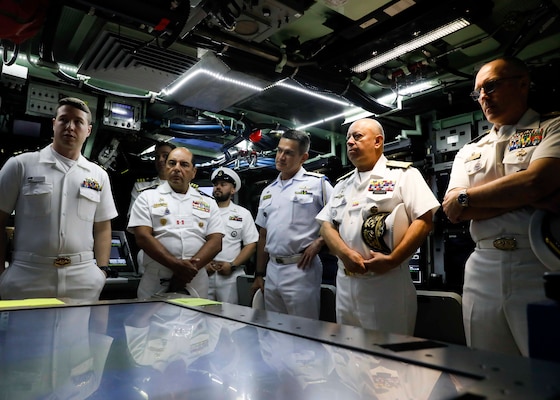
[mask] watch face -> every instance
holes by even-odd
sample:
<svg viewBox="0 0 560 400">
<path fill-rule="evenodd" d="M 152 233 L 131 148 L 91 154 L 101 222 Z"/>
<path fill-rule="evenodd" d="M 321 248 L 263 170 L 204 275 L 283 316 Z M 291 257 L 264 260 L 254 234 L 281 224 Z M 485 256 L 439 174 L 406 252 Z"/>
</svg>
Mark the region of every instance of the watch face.
<svg viewBox="0 0 560 400">
<path fill-rule="evenodd" d="M 460 205 L 466 206 L 468 203 L 468 197 L 466 193 L 460 193 L 457 199 Z"/>
</svg>

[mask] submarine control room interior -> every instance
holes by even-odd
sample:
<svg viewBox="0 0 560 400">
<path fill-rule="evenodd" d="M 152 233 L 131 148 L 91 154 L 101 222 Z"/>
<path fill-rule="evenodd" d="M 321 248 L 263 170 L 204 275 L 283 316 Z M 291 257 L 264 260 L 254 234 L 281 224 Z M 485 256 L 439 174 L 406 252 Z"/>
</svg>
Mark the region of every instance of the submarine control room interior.
<svg viewBox="0 0 560 400">
<path fill-rule="evenodd" d="M 560 100 L 560 0 L 134 0 L 62 0 L 0 1 L 0 168 L 13 157 L 43 149 L 53 142 L 53 122 L 60 98 L 80 98 L 91 110 L 93 128 L 80 153 L 108 173 L 118 216 L 111 220 L 110 272 L 98 300 L 84 304 L 52 298 L 20 300 L 0 299 L 0 399 L 383 399 L 560 399 L 560 216 L 557 211 L 535 211 L 526 240 L 503 237 L 490 239 L 491 252 L 515 256 L 517 250 L 529 251 L 544 268 L 537 284 L 543 300 L 526 304 L 527 354 L 510 354 L 470 345 L 465 332 L 465 310 L 473 285 L 465 271 L 478 249 L 476 219 L 450 220 L 444 200 L 462 148 L 472 146 L 470 177 L 484 168 L 476 146 L 496 134 L 483 99 L 523 79 L 518 75 L 478 82 L 486 67 L 496 59 L 520 59 L 531 76 L 526 88 L 528 106 L 540 116 L 540 124 L 558 136 Z M 162 143 L 191 150 L 197 171 L 190 187 L 212 199 L 215 172 L 220 168 L 235 170 L 242 187 L 230 198 L 257 219 L 262 193 L 280 176 L 276 161 L 282 135 L 291 129 L 307 133 L 311 144 L 302 168 L 335 187 L 355 170 L 348 147 L 350 125 L 363 119 L 376 119 L 384 130 L 383 152 L 388 164 L 417 170 L 421 180 L 441 205 L 432 215 L 431 229 L 406 264 L 416 295 L 416 322 L 410 336 L 382 329 L 367 329 L 336 321 L 342 288 L 336 286 L 342 263 L 327 247 L 321 254 L 320 314 L 318 319 L 267 311 L 253 286 L 259 274 L 256 252 L 242 266 L 235 283 L 236 303 L 214 301 L 172 291 L 141 300 L 136 293 L 143 276 L 142 251 L 128 227 L 132 192 L 138 183 L 154 189 L 156 146 Z M 12 212 L 6 228 L 5 266 L 9 270 L 14 247 L 15 216 Z M 530 131 L 531 147 L 549 143 L 545 128 Z M 508 269 L 508 261 L 493 261 L 484 267 Z M 555 146 L 545 157 L 560 158 L 558 139 Z M 552 173 L 543 178 L 544 186 L 559 179 Z M 397 232 L 397 227 L 386 225 L 381 235 Z M 517 158 L 525 157 L 525 144 L 519 144 Z M 480 281 L 479 289 L 492 287 Z"/>
</svg>

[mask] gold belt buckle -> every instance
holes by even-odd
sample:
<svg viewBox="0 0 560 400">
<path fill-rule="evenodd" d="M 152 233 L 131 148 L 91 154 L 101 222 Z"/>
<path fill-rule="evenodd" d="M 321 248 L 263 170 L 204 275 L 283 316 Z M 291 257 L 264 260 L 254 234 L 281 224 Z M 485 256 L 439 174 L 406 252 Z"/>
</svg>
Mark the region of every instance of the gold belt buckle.
<svg viewBox="0 0 560 400">
<path fill-rule="evenodd" d="M 71 259 L 68 257 L 58 257 L 53 261 L 54 266 L 58 267 L 62 267 L 71 264 Z"/>
<path fill-rule="evenodd" d="M 344 272 L 346 276 L 352 276 L 350 277 L 355 276 L 359 274 L 350 271 L 345 268 L 344 267 Z"/>
<path fill-rule="evenodd" d="M 517 243 L 515 238 L 498 238 L 493 241 L 493 246 L 496 248 L 500 250 L 511 251 L 516 249 L 517 247 Z"/>
</svg>

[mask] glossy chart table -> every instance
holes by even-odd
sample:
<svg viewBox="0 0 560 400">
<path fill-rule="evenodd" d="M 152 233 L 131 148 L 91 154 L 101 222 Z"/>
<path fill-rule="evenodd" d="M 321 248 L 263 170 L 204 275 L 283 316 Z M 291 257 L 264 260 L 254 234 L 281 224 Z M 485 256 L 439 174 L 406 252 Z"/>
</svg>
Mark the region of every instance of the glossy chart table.
<svg viewBox="0 0 560 400">
<path fill-rule="evenodd" d="M 230 304 L 192 306 L 191 298 L 148 302 L 107 301 L 89 305 L 69 305 L 49 307 L 0 309 L 0 399 L 20 400 L 33 399 L 233 399 L 343 400 L 366 399 L 523 399 L 556 398 L 560 396 L 560 364 L 471 350 L 464 347 L 283 315 Z"/>
</svg>

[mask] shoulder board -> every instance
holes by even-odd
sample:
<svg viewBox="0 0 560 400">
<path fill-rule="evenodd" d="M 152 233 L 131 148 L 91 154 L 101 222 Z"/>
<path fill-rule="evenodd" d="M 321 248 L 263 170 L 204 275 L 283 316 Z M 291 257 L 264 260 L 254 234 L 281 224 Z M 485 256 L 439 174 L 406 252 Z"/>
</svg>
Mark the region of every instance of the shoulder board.
<svg viewBox="0 0 560 400">
<path fill-rule="evenodd" d="M 304 174 L 304 175 L 309 176 L 313 176 L 315 177 L 322 178 L 326 175 L 322 174 L 313 172 L 306 171 Z"/>
<path fill-rule="evenodd" d="M 138 193 L 140 193 L 147 190 L 152 189 L 154 189 L 158 187 L 160 185 L 156 184 L 154 184 L 143 188 L 137 189 Z"/>
<path fill-rule="evenodd" d="M 558 117 L 560 117 L 560 111 L 556 111 L 545 114 L 542 114 L 540 117 L 540 121 L 543 122 L 547 120 L 552 119 Z"/>
<path fill-rule="evenodd" d="M 339 182 L 345 179 L 346 179 L 354 173 L 354 169 L 353 169 L 347 173 L 336 179 L 336 182 Z"/>
<path fill-rule="evenodd" d="M 198 190 L 199 186 L 200 185 L 191 182 L 190 184 L 190 188 L 191 187 Z"/>
<path fill-rule="evenodd" d="M 490 130 L 487 131 L 477 137 L 473 139 L 469 142 L 467 143 L 470 144 L 475 143 L 482 139 L 483 137 L 487 136 L 490 132 Z"/>
<path fill-rule="evenodd" d="M 389 160 L 386 162 L 386 166 L 390 168 L 398 168 L 405 169 L 409 168 L 412 164 L 412 162 L 399 161 L 395 160 Z"/>
<path fill-rule="evenodd" d="M 148 178 L 139 178 L 135 181 L 138 183 L 151 182 L 155 180 L 157 178 L 155 177 L 152 177 Z"/>
<path fill-rule="evenodd" d="M 201 196 L 208 197 L 214 199 L 214 197 L 204 192 L 197 188 L 192 187 L 198 192 L 197 193 L 201 195 Z"/>
</svg>

